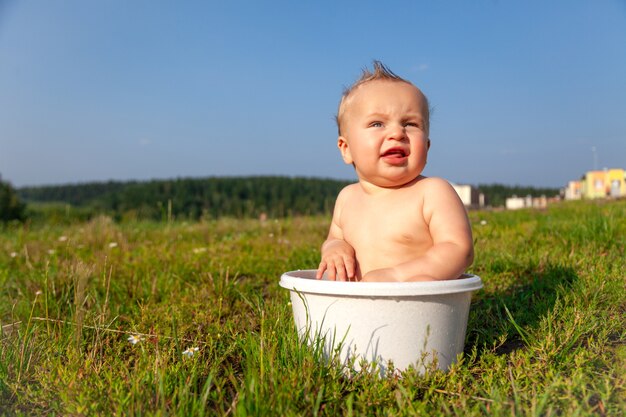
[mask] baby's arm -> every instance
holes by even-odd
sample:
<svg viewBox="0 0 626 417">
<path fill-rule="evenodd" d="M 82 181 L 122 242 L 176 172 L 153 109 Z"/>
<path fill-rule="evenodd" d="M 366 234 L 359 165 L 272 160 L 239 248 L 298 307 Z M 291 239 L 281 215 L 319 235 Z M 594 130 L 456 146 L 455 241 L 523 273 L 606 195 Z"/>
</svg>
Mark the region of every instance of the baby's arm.
<svg viewBox="0 0 626 417">
<path fill-rule="evenodd" d="M 471 229 L 464 206 L 454 189 L 447 181 L 437 178 L 429 178 L 424 180 L 424 188 L 423 217 L 428 226 L 434 245 L 422 255 L 414 259 L 391 268 L 387 268 L 371 271 L 364 275 L 363 281 L 420 281 L 457 279 L 472 262 L 474 254 Z"/>
<path fill-rule="evenodd" d="M 343 281 L 355 279 L 356 267 L 355 251 L 352 246 L 343 239 L 343 232 L 340 226 L 340 222 L 341 209 L 345 198 L 345 194 L 343 191 L 338 195 L 328 236 L 321 249 L 321 261 L 317 271 L 316 278 L 321 279 L 325 271 L 329 280 L 338 280 Z"/>
</svg>

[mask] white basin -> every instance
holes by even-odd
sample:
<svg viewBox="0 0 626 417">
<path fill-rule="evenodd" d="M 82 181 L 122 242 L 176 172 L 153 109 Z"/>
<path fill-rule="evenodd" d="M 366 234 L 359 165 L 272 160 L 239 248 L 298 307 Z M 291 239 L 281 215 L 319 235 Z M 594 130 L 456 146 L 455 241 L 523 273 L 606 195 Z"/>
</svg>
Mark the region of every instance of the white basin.
<svg viewBox="0 0 626 417">
<path fill-rule="evenodd" d="M 329 357 L 337 352 L 342 363 L 347 364 L 354 355 L 354 369 L 359 371 L 361 360 L 377 363 L 379 371 L 385 374 L 391 360 L 394 370 L 402 371 L 413 365 L 422 373 L 435 363 L 439 369 L 447 370 L 463 350 L 472 291 L 482 288 L 481 278 L 470 274 L 456 280 L 419 282 L 346 282 L 315 279 L 316 270 L 301 270 L 284 273 L 281 277 L 280 286 L 290 290 L 291 299 L 296 327 L 302 339 L 310 344 L 324 342 L 324 356 Z"/>
</svg>

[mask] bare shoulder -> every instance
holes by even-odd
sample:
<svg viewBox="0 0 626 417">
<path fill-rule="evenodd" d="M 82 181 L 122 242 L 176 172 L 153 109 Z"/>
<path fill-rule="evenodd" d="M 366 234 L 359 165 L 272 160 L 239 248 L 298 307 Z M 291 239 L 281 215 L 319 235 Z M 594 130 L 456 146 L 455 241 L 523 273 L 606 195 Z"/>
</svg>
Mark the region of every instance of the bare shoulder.
<svg viewBox="0 0 626 417">
<path fill-rule="evenodd" d="M 355 195 L 359 190 L 358 184 L 351 184 L 346 186 L 341 190 L 337 196 L 335 204 L 335 213 L 338 214 L 344 206 L 349 205 L 352 200 L 353 200 Z"/>
<path fill-rule="evenodd" d="M 337 201 L 339 202 L 343 202 L 352 198 L 353 197 L 359 192 L 360 188 L 357 182 L 353 184 L 350 184 L 344 187 L 340 192 L 337 197 Z"/>
<path fill-rule="evenodd" d="M 442 178 L 436 177 L 424 177 L 415 182 L 412 187 L 415 192 L 422 194 L 426 197 L 455 196 L 457 195 L 456 192 L 450 183 L 446 180 Z"/>
<path fill-rule="evenodd" d="M 431 189 L 437 189 L 441 191 L 454 191 L 454 189 L 450 183 L 446 180 L 442 178 L 438 177 L 425 177 L 417 183 L 420 187 Z"/>
<path fill-rule="evenodd" d="M 424 204 L 423 208 L 425 217 L 429 218 L 434 212 L 440 212 L 449 213 L 457 212 L 465 217 L 465 209 L 457 193 L 451 184 L 446 179 L 435 177 L 428 177 L 420 181 L 421 185 Z"/>
</svg>

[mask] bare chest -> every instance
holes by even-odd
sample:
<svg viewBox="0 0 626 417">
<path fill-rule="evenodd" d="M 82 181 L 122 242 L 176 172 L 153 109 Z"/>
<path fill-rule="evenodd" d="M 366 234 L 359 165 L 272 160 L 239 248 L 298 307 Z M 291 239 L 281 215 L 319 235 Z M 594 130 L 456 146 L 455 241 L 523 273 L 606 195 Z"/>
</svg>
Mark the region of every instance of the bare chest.
<svg viewBox="0 0 626 417">
<path fill-rule="evenodd" d="M 353 204 L 349 209 L 342 211 L 341 222 L 344 239 L 353 246 L 357 254 L 375 252 L 381 255 L 386 253 L 395 256 L 404 251 L 409 251 L 413 253 L 418 249 L 432 246 L 432 240 L 422 214 L 422 210 L 419 201 L 405 200 L 381 199 L 377 201 L 365 198 L 359 199 L 358 204 Z"/>
</svg>

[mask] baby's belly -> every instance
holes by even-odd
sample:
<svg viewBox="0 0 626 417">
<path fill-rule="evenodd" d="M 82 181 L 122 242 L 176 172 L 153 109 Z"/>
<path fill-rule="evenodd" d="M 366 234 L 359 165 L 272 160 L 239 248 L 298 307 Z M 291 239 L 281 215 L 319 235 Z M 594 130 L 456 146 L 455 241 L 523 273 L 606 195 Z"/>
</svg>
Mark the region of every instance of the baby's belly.
<svg viewBox="0 0 626 417">
<path fill-rule="evenodd" d="M 397 248 L 393 250 L 388 250 L 384 248 L 377 247 L 373 245 L 354 248 L 361 276 L 372 270 L 395 267 L 400 264 L 414 260 L 425 254 L 425 253 L 431 245 L 417 245 L 409 247 Z"/>
</svg>

